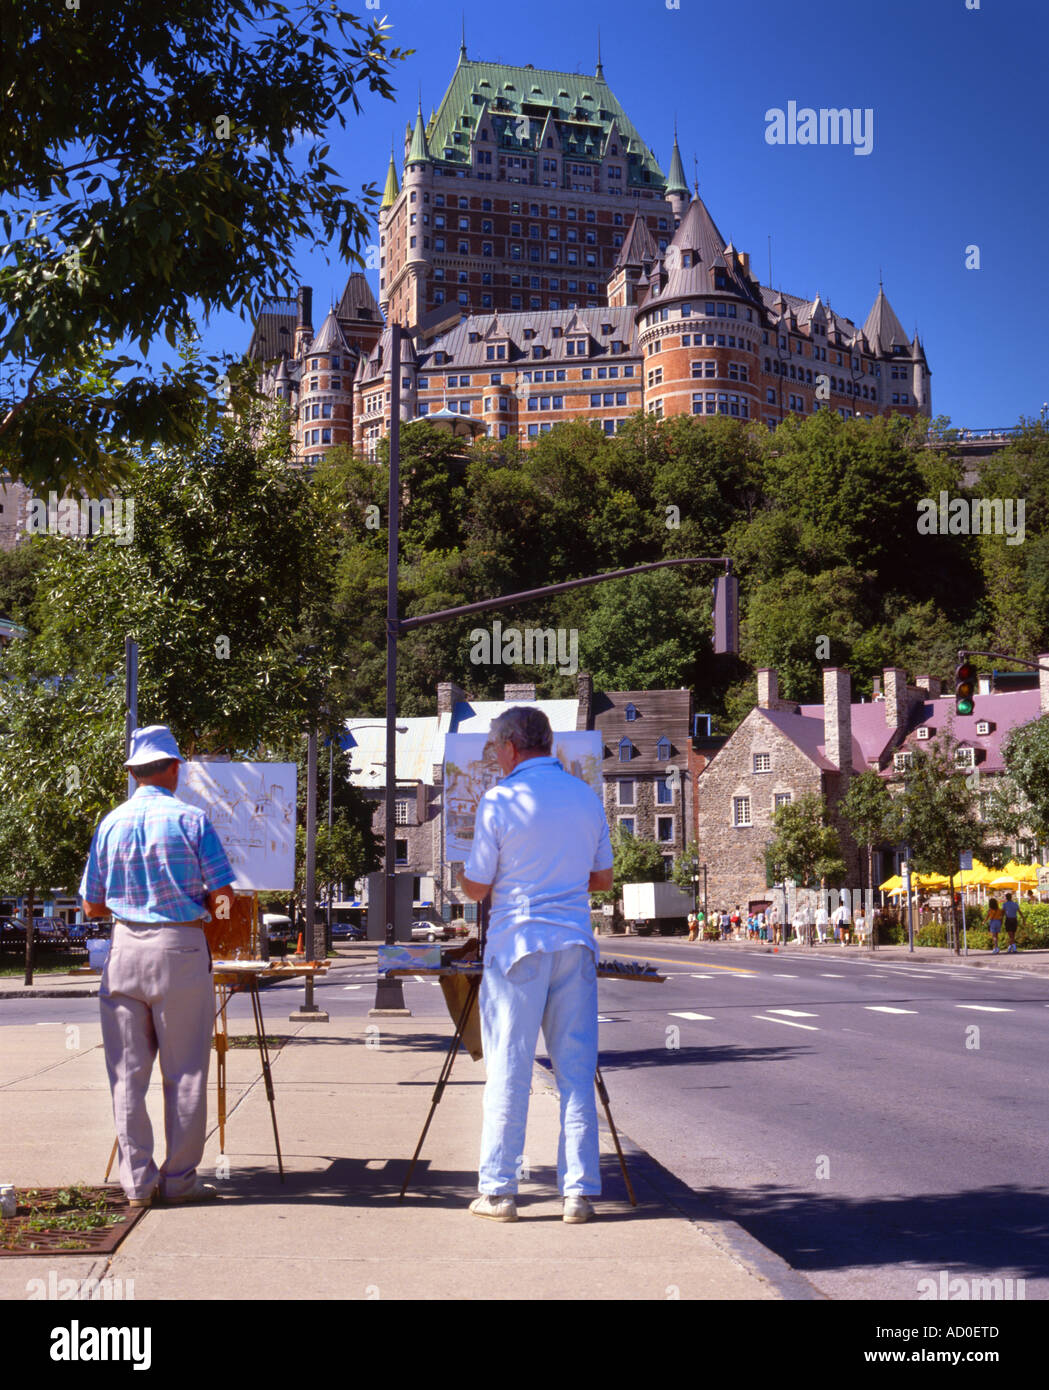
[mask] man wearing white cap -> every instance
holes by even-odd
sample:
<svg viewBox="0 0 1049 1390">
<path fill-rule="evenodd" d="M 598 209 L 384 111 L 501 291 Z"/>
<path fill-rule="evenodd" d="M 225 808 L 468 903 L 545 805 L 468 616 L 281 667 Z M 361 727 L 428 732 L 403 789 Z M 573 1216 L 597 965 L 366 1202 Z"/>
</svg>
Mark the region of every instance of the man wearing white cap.
<svg viewBox="0 0 1049 1390">
<path fill-rule="evenodd" d="M 127 766 L 138 784 L 132 796 L 105 817 L 96 830 L 80 888 L 87 918 L 115 917 L 112 944 L 100 987 L 102 1033 L 120 1151 L 119 1178 L 132 1206 L 148 1206 L 156 1196 L 172 1204 L 212 1199 L 217 1191 L 196 1176 L 205 1143 L 207 1082 L 214 1014 L 210 951 L 202 929 L 205 913 L 230 914 L 233 872 L 214 829 L 204 812 L 175 798 L 181 757 L 169 727 L 154 724 L 133 732 Z M 145 1102 L 154 1059 L 159 1055 L 163 1084 L 167 1158 L 159 1171 L 153 1159 L 153 1133 Z"/>
</svg>

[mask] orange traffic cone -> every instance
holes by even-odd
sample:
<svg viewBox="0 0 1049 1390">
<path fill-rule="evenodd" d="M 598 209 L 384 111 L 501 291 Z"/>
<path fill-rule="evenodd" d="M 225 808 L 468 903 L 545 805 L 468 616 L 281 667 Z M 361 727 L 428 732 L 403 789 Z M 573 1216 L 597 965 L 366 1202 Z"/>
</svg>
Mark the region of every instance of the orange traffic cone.
<svg viewBox="0 0 1049 1390">
<path fill-rule="evenodd" d="M 304 934 L 300 932 L 297 939 L 296 955 L 304 955 Z"/>
</svg>

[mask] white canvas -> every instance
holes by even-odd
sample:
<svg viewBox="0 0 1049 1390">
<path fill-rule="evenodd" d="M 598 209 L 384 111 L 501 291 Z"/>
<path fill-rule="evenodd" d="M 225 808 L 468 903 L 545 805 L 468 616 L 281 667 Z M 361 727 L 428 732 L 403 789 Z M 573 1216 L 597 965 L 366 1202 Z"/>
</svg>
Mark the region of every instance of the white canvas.
<svg viewBox="0 0 1049 1390">
<path fill-rule="evenodd" d="M 188 761 L 181 764 L 177 797 L 204 810 L 216 829 L 234 871 L 236 888 L 246 891 L 290 891 L 294 889 L 297 767 L 292 763 L 201 762 Z"/>
</svg>

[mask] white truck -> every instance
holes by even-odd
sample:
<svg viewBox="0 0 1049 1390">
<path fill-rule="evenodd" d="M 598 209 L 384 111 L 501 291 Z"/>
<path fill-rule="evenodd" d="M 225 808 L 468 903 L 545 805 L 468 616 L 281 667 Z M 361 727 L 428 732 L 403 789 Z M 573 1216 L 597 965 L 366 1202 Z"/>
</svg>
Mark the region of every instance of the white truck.
<svg viewBox="0 0 1049 1390">
<path fill-rule="evenodd" d="M 685 929 L 688 915 L 693 909 L 693 896 L 669 881 L 668 882 L 626 883 L 622 886 L 624 916 L 628 931 L 646 934 L 658 929 L 661 934 L 672 934 L 675 928 Z"/>
</svg>

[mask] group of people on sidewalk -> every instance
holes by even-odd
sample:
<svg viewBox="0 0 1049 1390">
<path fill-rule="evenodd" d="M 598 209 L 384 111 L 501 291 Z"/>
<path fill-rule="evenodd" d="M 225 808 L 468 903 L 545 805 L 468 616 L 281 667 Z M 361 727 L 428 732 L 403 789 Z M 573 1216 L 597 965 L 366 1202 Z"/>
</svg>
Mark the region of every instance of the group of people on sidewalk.
<svg viewBox="0 0 1049 1390">
<path fill-rule="evenodd" d="M 535 1051 L 541 1027 L 560 1095 L 562 1127 L 556 1168 L 565 1223 L 588 1221 L 601 1188 L 595 1082 L 598 1058 L 597 966 L 600 953 L 591 924 L 589 895 L 613 885 L 613 855 L 604 807 L 594 791 L 552 756 L 553 732 L 544 712 L 519 705 L 492 720 L 489 743 L 504 776 L 478 803 L 471 854 L 460 879 L 466 896 L 477 902 L 492 897 L 478 1008 L 486 1068 L 478 1196 L 469 1206 L 475 1216 L 514 1222 Z M 118 1141 L 120 1182 L 132 1206 L 208 1201 L 218 1192 L 198 1175 L 206 1138 L 206 1091 L 214 1020 L 213 975 L 204 919 L 231 915 L 234 873 L 208 816 L 175 796 L 182 759 L 170 728 L 157 724 L 133 732 L 126 767 L 137 785 L 129 799 L 107 815 L 95 831 L 79 891 L 87 918 L 113 917 L 115 923 L 99 994 L 104 1048 Z M 166 1159 L 157 1166 L 146 1096 L 155 1059 L 163 1077 Z"/>
<path fill-rule="evenodd" d="M 992 953 L 999 953 L 999 937 L 1003 924 L 1010 940 L 1006 953 L 1017 953 L 1016 934 L 1020 922 L 1026 922 L 1026 917 L 1009 891 L 1000 905 L 995 897 L 988 900 L 987 921 L 987 928 L 992 938 Z"/>
<path fill-rule="evenodd" d="M 823 905 L 814 910 L 800 905 L 796 908 L 789 924 L 780 923 L 778 908 L 774 905 L 742 916 L 737 905 L 733 911 L 711 911 L 708 917 L 701 909 L 688 914 L 688 940 L 693 941 L 707 939 L 712 931 L 717 931 L 719 940 L 757 940 L 780 944 L 792 942 L 809 945 L 822 944 L 831 938 L 843 946 L 855 943 L 861 945 L 869 944 L 871 924 L 862 905 L 852 919 L 848 907 L 841 903 L 831 915 Z M 783 936 L 788 929 L 793 935 Z"/>
</svg>

